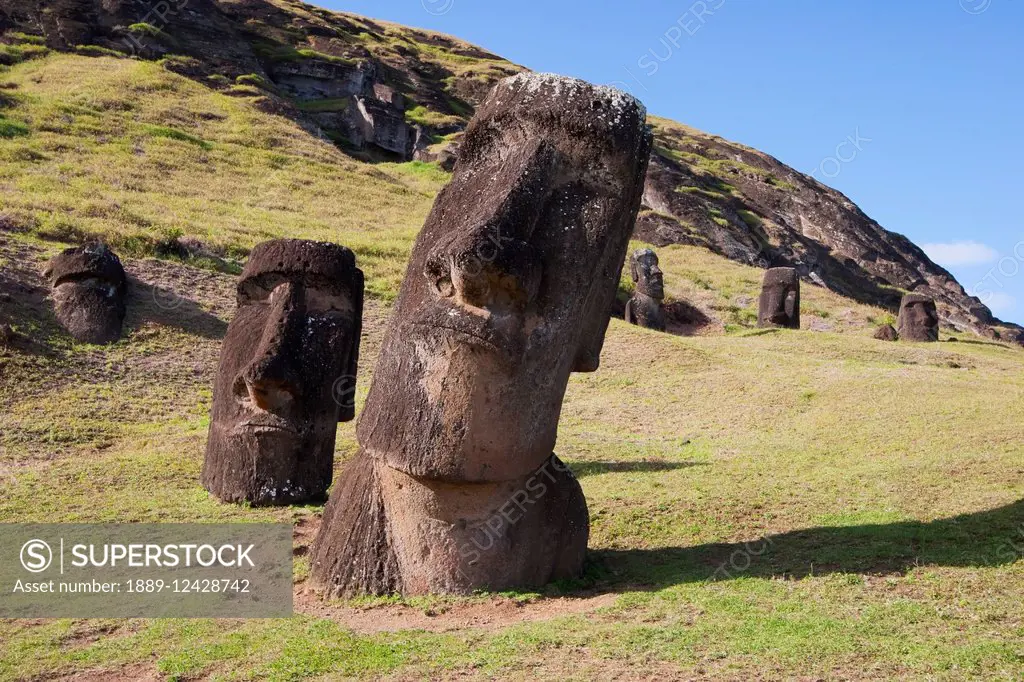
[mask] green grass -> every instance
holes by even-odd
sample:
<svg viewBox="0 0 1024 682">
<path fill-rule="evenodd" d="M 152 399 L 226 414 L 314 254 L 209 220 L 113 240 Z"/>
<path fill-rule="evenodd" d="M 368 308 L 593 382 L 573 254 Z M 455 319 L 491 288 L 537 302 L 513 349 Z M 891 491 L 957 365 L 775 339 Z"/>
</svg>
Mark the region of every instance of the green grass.
<svg viewBox="0 0 1024 682">
<path fill-rule="evenodd" d="M 1024 634 L 1018 609 L 1024 594 L 1024 475 L 1021 470 L 1020 425 L 1024 420 L 1024 352 L 994 343 L 918 344 L 876 342 L 869 335 L 892 314 L 805 284 L 802 297 L 808 316 L 827 317 L 834 332 L 756 330 L 753 325 L 762 272 L 687 245 L 658 248 L 669 299 L 689 301 L 716 316 L 722 328 L 706 336 L 674 337 L 611 321 L 599 372 L 572 376 L 563 406 L 556 452 L 577 472 L 590 508 L 590 553 L 585 577 L 532 594 L 353 600 L 284 620 L 0 620 L 0 680 L 115 675 L 169 679 L 686 679 L 1020 679 L 1024 674 Z M 447 174 L 432 163 L 363 165 L 286 119 L 144 61 L 51 54 L 11 67 L 4 77 L 18 87 L 7 118 L 32 122 L 30 135 L 7 138 L 0 147 L 0 211 L 18 227 L 0 242 L 4 276 L 28 276 L 68 242 L 101 236 L 115 246 L 144 285 L 177 283 L 191 304 L 163 315 L 144 292 L 129 312 L 126 337 L 108 348 L 76 344 L 60 331 L 47 307 L 16 321 L 46 352 L 0 352 L 0 522 L 310 521 L 320 508 L 255 509 L 216 503 L 198 484 L 220 336 L 233 311 L 233 277 L 179 263 L 146 261 L 177 237 L 194 237 L 235 263 L 260 241 L 281 235 L 325 239 L 353 247 L 370 291 L 356 407 L 364 403 L 386 314 L 403 275 L 411 244 Z M 337 467 L 356 451 L 353 423 L 338 425 Z M 295 573 L 302 591 L 309 559 L 300 556 Z"/>
</svg>

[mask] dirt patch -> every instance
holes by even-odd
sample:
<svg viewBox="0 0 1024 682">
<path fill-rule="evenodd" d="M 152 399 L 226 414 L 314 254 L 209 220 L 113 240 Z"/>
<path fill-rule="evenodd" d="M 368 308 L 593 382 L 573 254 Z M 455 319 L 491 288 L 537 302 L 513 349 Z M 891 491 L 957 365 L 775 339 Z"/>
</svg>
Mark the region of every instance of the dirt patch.
<svg viewBox="0 0 1024 682">
<path fill-rule="evenodd" d="M 571 598 L 542 598 L 525 602 L 498 596 L 481 601 L 453 602 L 424 608 L 401 604 L 364 607 L 351 607 L 324 601 L 312 590 L 301 589 L 295 593 L 295 609 L 298 613 L 331 620 L 358 633 L 369 634 L 407 630 L 421 630 L 433 632 L 446 632 L 467 629 L 497 629 L 520 623 L 549 620 L 565 616 L 586 613 L 614 605 L 617 598 L 616 594 L 606 594 L 589 597 Z"/>
<path fill-rule="evenodd" d="M 159 682 L 166 678 L 150 664 L 134 664 L 116 668 L 108 668 L 84 671 L 79 671 L 67 673 L 52 673 L 34 679 L 40 682 Z"/>
</svg>

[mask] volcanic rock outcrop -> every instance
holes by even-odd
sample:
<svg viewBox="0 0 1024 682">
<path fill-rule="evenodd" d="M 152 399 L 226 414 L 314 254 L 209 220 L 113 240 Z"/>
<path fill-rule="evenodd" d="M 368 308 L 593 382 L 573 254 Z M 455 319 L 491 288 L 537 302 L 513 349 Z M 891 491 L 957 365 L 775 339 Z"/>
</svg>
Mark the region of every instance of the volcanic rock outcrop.
<svg viewBox="0 0 1024 682">
<path fill-rule="evenodd" d="M 797 271 L 793 268 L 769 268 L 764 277 L 759 303 L 758 326 L 764 328 L 779 328 L 800 329 L 800 281 Z"/>
<path fill-rule="evenodd" d="M 936 305 L 934 300 L 927 296 L 912 293 L 904 296 L 901 303 L 897 329 L 900 339 L 907 341 L 922 342 L 937 342 L 939 338 L 939 319 Z"/>
<path fill-rule="evenodd" d="M 631 277 L 636 286 L 634 293 L 626 305 L 625 320 L 632 324 L 664 332 L 666 328 L 665 314 L 663 308 L 664 292 L 663 276 L 656 253 L 650 249 L 638 249 L 632 254 L 630 262 Z"/>
<path fill-rule="evenodd" d="M 501 81 L 481 105 L 465 136 L 454 178 L 438 197 L 413 250 L 356 434 L 361 448 L 334 486 L 312 554 L 311 578 L 330 595 L 451 593 L 533 587 L 581 573 L 589 531 L 587 506 L 581 488 L 567 467 L 553 453 L 560 409 L 570 373 L 596 371 L 624 256 L 639 203 L 651 141 L 641 104 L 617 91 L 551 75 L 521 75 Z"/>
<path fill-rule="evenodd" d="M 363 276 L 351 251 L 337 244 L 283 239 L 261 243 L 252 252 L 237 286 L 238 311 L 230 324 L 223 343 L 214 392 L 210 429 L 202 475 L 203 487 L 222 500 L 270 506 L 322 499 L 331 483 L 337 422 L 352 420 L 363 300 Z"/>
<path fill-rule="evenodd" d="M 103 243 L 65 249 L 47 264 L 44 274 L 53 288 L 52 296 L 58 321 L 78 341 L 96 344 L 110 344 L 120 338 L 126 311 L 127 280 L 120 259 Z"/>
</svg>

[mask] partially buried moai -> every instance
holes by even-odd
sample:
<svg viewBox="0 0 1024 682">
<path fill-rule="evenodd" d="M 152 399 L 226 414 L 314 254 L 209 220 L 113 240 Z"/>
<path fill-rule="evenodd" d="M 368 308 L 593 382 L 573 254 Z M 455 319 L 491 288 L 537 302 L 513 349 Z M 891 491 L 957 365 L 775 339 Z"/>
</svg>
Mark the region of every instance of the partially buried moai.
<svg viewBox="0 0 1024 682">
<path fill-rule="evenodd" d="M 632 324 L 664 332 L 666 326 L 663 306 L 664 294 L 663 274 L 659 266 L 658 256 L 652 249 L 639 249 L 634 251 L 630 259 L 631 278 L 635 284 L 635 291 L 626 305 L 625 316 L 626 321 Z"/>
<path fill-rule="evenodd" d="M 50 281 L 57 320 L 77 341 L 95 344 L 110 344 L 120 339 L 126 311 L 127 282 L 125 272 L 118 256 L 103 244 L 91 244 L 65 250 L 50 260 L 44 271 L 44 276 Z"/>
<path fill-rule="evenodd" d="M 209 433 L 201 480 L 205 488 L 223 501 L 269 506 L 322 499 L 331 483 L 337 423 L 354 419 L 354 396 L 363 303 L 363 276 L 351 251 L 336 244 L 284 239 L 261 243 L 252 252 L 237 286 L 237 310 L 223 341 L 214 392 Z"/>
<path fill-rule="evenodd" d="M 794 268 L 779 267 L 767 270 L 763 282 L 759 303 L 758 326 L 764 328 L 777 327 L 795 329 L 800 329 L 800 282 L 798 274 Z"/>
<path fill-rule="evenodd" d="M 357 431 L 360 449 L 334 486 L 312 554 L 311 578 L 330 595 L 451 593 L 533 587 L 581 573 L 589 532 L 587 504 L 576 478 L 553 453 L 560 410 L 570 373 L 596 371 L 631 230 L 638 211 L 651 144 L 642 104 L 621 92 L 562 77 L 532 74 L 502 80 L 480 106 L 465 135 L 453 180 L 440 194 L 415 244 Z"/>
<path fill-rule="evenodd" d="M 910 293 L 904 296 L 901 303 L 897 326 L 900 340 L 919 342 L 937 342 L 939 338 L 939 319 L 936 305 L 933 299 L 923 295 Z"/>
</svg>

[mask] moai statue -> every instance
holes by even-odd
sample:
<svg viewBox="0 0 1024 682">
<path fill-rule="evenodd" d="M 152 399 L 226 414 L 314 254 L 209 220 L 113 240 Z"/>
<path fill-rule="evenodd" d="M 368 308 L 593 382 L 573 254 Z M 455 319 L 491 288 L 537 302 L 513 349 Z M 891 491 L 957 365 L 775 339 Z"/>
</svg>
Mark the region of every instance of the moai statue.
<svg viewBox="0 0 1024 682">
<path fill-rule="evenodd" d="M 350 250 L 334 244 L 301 240 L 282 239 L 262 243 L 253 250 L 237 285 L 237 311 L 224 337 L 214 391 L 210 428 L 201 480 L 204 487 L 222 501 L 274 506 L 322 499 L 331 483 L 337 423 L 354 419 L 354 397 L 363 301 L 363 277 Z"/>
<path fill-rule="evenodd" d="M 923 295 L 910 293 L 904 296 L 902 300 L 898 319 L 897 328 L 900 339 L 908 341 L 925 342 L 937 342 L 939 338 L 939 319 L 936 305 L 933 299 Z"/>
<path fill-rule="evenodd" d="M 780 267 L 767 270 L 763 282 L 762 292 L 759 301 L 758 326 L 764 328 L 778 327 L 794 329 L 800 329 L 800 283 L 797 271 L 793 268 Z"/>
<path fill-rule="evenodd" d="M 581 573 L 589 533 L 588 510 L 581 488 L 569 469 L 553 453 L 560 410 L 570 373 L 596 371 L 624 257 L 641 198 L 651 141 L 642 104 L 618 91 L 552 75 L 524 74 L 500 81 L 479 108 L 464 137 L 454 178 L 438 197 L 413 250 L 356 434 L 361 448 L 334 486 L 312 554 L 311 578 L 330 595 L 454 593 L 534 587 Z"/>
<path fill-rule="evenodd" d="M 663 305 L 664 294 L 663 273 L 659 267 L 657 254 L 652 249 L 639 249 L 633 252 L 630 262 L 631 276 L 636 285 L 634 293 L 626 305 L 625 318 L 628 323 L 664 332 L 666 327 Z"/>
<path fill-rule="evenodd" d="M 126 309 L 127 279 L 120 259 L 105 244 L 91 244 L 65 250 L 50 260 L 43 273 L 50 282 L 57 320 L 77 341 L 95 344 L 110 344 L 120 339 Z"/>
<path fill-rule="evenodd" d="M 890 324 L 879 326 L 874 335 L 874 339 L 892 342 L 897 341 L 899 337 L 896 329 Z"/>
</svg>

